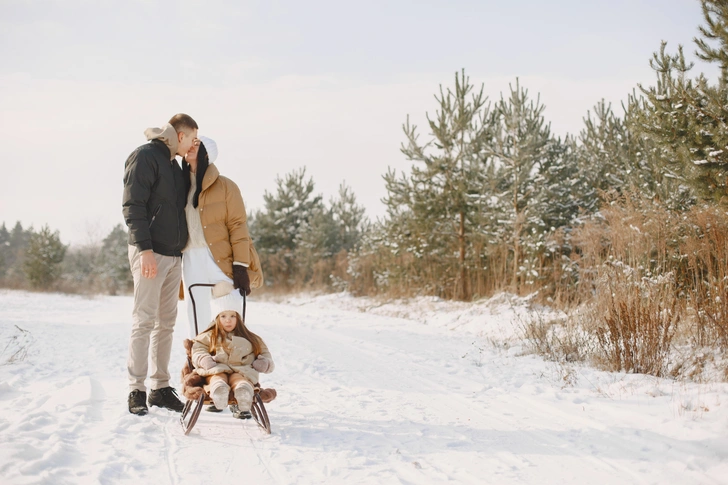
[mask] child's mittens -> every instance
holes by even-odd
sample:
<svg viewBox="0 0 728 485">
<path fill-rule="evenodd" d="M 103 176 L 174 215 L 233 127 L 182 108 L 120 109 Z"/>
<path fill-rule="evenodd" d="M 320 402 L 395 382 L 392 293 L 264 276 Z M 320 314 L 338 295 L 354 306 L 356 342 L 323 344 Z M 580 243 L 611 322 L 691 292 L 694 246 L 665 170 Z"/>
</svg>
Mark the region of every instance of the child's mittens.
<svg viewBox="0 0 728 485">
<path fill-rule="evenodd" d="M 207 370 L 211 369 L 217 365 L 217 363 L 213 358 L 212 356 L 207 355 L 202 358 L 201 358 L 199 362 L 200 366 L 201 367 L 206 370 Z"/>
<path fill-rule="evenodd" d="M 263 373 L 267 373 L 271 366 L 270 360 L 264 357 L 259 357 L 252 363 L 252 367 L 259 372 Z"/>
</svg>

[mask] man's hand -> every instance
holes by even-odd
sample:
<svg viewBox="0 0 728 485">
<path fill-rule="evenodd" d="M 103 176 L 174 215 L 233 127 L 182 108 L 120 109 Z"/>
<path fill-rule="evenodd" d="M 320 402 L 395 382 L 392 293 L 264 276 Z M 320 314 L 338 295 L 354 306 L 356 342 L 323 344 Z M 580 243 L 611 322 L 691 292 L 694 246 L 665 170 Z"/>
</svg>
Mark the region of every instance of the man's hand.
<svg viewBox="0 0 728 485">
<path fill-rule="evenodd" d="M 149 250 L 141 252 L 140 259 L 141 273 L 142 277 L 149 279 L 155 278 L 157 274 L 157 263 L 152 250 Z"/>
</svg>

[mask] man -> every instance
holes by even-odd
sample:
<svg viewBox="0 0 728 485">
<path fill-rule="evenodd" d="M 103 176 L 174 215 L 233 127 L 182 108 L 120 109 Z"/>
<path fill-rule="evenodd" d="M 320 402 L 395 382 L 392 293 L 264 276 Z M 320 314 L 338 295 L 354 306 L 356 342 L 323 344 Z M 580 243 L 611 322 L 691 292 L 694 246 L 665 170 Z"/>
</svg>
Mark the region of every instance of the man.
<svg viewBox="0 0 728 485">
<path fill-rule="evenodd" d="M 129 231 L 129 260 L 134 282 L 134 303 L 128 363 L 130 393 L 128 399 L 129 413 L 143 416 L 148 412 L 145 380 L 151 363 L 149 405 L 181 412 L 183 405 L 173 388 L 169 386 L 169 364 L 181 276 L 181 252 L 187 243 L 188 233 L 185 215 L 186 193 L 182 170 L 174 157 L 186 155 L 197 136 L 198 124 L 187 114 L 176 114 L 165 127 L 146 129 L 145 134 L 149 142 L 136 149 L 126 160 L 124 176 L 123 212 Z"/>
</svg>

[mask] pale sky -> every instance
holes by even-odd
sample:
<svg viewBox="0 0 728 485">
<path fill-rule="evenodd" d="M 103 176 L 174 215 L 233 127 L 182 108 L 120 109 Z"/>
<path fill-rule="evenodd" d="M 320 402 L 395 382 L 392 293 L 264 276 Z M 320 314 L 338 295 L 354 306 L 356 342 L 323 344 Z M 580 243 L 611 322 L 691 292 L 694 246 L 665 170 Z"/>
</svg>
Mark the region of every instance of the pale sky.
<svg viewBox="0 0 728 485">
<path fill-rule="evenodd" d="M 262 209 L 264 190 L 275 191 L 275 177 L 304 166 L 327 201 L 345 180 L 372 219 L 384 215 L 382 176 L 389 166 L 401 170 L 410 166 L 398 149 L 405 138 L 400 127 L 408 115 L 420 126 L 421 139 L 428 139 L 424 113 L 437 109 L 433 96 L 441 85 L 450 86 L 461 67 L 495 101 L 516 78 L 546 105 L 545 115 L 557 135 L 580 132 L 585 114 L 603 97 L 621 114 L 620 104 L 638 83 L 653 84 L 654 76 L 648 61 L 664 39 L 673 52 L 681 43 L 692 60 L 695 49 L 692 40 L 702 19 L 698 0 L 438 1 L 208 1 L 0 0 L 0 131 L 6 141 L 0 195 L 0 219 L 9 229 L 18 221 L 38 228 L 45 224 L 60 231 L 63 242 L 77 243 L 105 234 L 120 221 L 123 165 L 130 152 L 145 141 L 144 128 L 163 125 L 177 111 L 191 115 L 200 125 L 199 133 L 218 141 L 218 169 L 239 184 L 248 209 Z M 711 67 L 699 63 L 694 72 L 711 72 Z"/>
</svg>

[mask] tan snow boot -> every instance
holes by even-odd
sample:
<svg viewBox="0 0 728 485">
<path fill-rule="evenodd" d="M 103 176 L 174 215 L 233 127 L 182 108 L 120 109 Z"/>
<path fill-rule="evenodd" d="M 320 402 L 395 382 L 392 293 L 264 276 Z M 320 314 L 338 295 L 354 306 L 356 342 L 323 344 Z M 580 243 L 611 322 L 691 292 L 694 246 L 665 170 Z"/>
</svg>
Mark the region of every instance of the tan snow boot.
<svg viewBox="0 0 728 485">
<path fill-rule="evenodd" d="M 210 396 L 216 408 L 222 410 L 227 406 L 228 402 L 229 395 L 230 389 L 229 385 L 222 381 L 218 381 L 211 390 Z"/>
<path fill-rule="evenodd" d="M 234 395 L 238 405 L 239 411 L 250 411 L 252 404 L 254 393 L 252 385 L 247 382 L 241 382 L 235 387 L 234 391 Z"/>
</svg>

